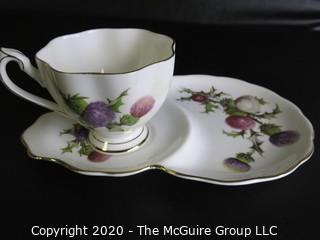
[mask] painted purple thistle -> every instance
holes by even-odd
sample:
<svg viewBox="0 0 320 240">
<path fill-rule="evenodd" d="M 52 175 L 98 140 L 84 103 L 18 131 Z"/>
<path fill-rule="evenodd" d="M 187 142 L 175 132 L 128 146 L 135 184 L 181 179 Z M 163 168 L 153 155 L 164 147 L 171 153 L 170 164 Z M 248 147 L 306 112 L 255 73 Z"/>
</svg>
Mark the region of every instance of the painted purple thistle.
<svg viewBox="0 0 320 240">
<path fill-rule="evenodd" d="M 250 170 L 250 165 L 236 158 L 228 158 L 224 160 L 224 165 L 230 169 L 231 169 L 238 172 L 246 172 Z"/>
<path fill-rule="evenodd" d="M 89 104 L 87 108 L 85 110 L 83 115 L 83 119 L 89 124 L 94 127 L 105 127 L 115 119 L 115 114 L 109 106 L 105 103 L 101 101 L 96 101 L 98 102 L 93 102 Z"/>
<path fill-rule="evenodd" d="M 285 146 L 290 145 L 298 141 L 300 137 L 300 134 L 296 131 L 290 130 L 286 130 L 288 131 L 283 131 L 270 136 L 269 140 L 274 146 L 281 147 Z"/>
<path fill-rule="evenodd" d="M 73 134 L 77 141 L 83 141 L 87 139 L 89 132 L 89 130 L 81 126 L 75 126 Z"/>
<path fill-rule="evenodd" d="M 133 104 L 130 110 L 131 115 L 137 118 L 139 118 L 143 116 L 149 112 L 153 107 L 155 103 L 155 99 L 151 96 L 145 96 L 141 98 Z"/>
</svg>

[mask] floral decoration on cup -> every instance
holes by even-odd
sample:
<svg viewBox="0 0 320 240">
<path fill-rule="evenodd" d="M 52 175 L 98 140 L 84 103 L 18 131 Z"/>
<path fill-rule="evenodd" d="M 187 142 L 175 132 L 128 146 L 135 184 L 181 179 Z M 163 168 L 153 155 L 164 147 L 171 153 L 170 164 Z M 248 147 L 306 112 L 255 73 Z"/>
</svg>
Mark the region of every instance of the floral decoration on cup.
<svg viewBox="0 0 320 240">
<path fill-rule="evenodd" d="M 69 95 L 62 94 L 65 100 L 67 105 L 74 111 L 81 116 L 82 119 L 91 126 L 95 128 L 102 127 L 107 127 L 111 131 L 124 131 L 122 126 L 132 126 L 138 122 L 140 118 L 150 112 L 153 107 L 155 103 L 155 99 L 151 96 L 144 96 L 139 99 L 132 105 L 130 109 L 130 113 L 122 113 L 120 109 L 123 104 L 124 106 L 123 98 L 127 96 L 129 89 L 127 89 L 120 94 L 117 98 L 113 99 L 106 98 L 106 101 L 102 101 L 88 102 L 88 98 L 80 95 L 78 93 L 71 96 Z M 121 115 L 118 121 L 115 121 L 117 113 Z"/>
</svg>

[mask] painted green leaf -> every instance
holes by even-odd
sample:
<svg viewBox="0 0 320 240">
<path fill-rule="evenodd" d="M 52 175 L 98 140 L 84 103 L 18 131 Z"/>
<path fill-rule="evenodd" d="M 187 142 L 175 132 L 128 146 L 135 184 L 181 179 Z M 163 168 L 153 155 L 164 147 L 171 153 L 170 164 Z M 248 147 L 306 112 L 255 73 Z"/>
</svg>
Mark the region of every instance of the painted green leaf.
<svg viewBox="0 0 320 240">
<path fill-rule="evenodd" d="M 221 91 L 219 92 L 218 93 L 217 89 L 216 89 L 212 86 L 210 89 L 210 91 L 208 95 L 211 97 L 217 99 L 215 98 L 219 98 L 223 96 L 224 95 L 229 95 Z"/>
<path fill-rule="evenodd" d="M 258 139 L 259 138 L 257 137 L 262 135 L 258 133 L 251 129 L 250 132 L 250 137 L 248 139 L 251 141 L 252 145 L 250 148 L 254 151 L 260 154 L 261 156 L 263 152 L 263 151 L 261 147 L 260 146 L 264 143 Z"/>
<path fill-rule="evenodd" d="M 234 131 L 228 132 L 224 130 L 223 129 L 223 133 L 228 136 L 231 137 L 235 138 L 239 136 L 244 137 L 244 136 L 246 132 L 245 130 L 239 131 L 240 132 Z"/>
<path fill-rule="evenodd" d="M 178 99 L 176 100 L 181 101 L 190 101 L 192 96 L 192 95 L 189 97 L 181 97 Z"/>
<path fill-rule="evenodd" d="M 85 142 L 81 142 L 80 144 L 80 148 L 78 152 L 80 155 L 80 156 L 84 155 L 88 156 L 93 150 L 93 149 L 89 144 Z"/>
<path fill-rule="evenodd" d="M 242 111 L 238 109 L 237 110 L 236 104 L 234 99 L 229 98 L 225 98 L 221 100 L 220 103 L 223 107 L 226 114 L 233 116 L 248 116 L 248 113 Z"/>
<path fill-rule="evenodd" d="M 186 88 L 182 88 L 182 89 L 178 91 L 181 93 L 187 93 L 191 94 L 194 92 L 190 89 Z"/>
<path fill-rule="evenodd" d="M 231 116 L 242 116 L 240 117 L 248 116 L 248 113 L 241 111 L 235 108 L 230 108 L 225 110 L 226 114 L 230 115 Z"/>
<path fill-rule="evenodd" d="M 61 149 L 62 153 L 72 153 L 73 149 L 78 146 L 78 144 L 72 141 L 70 141 L 66 147 Z"/>
<path fill-rule="evenodd" d="M 81 96 L 80 96 L 78 93 L 72 96 L 68 96 L 66 100 L 67 105 L 73 110 L 77 113 L 80 114 L 85 110 L 88 105 L 87 99 L 89 98 Z"/>
<path fill-rule="evenodd" d="M 276 118 L 276 115 L 282 112 L 277 104 L 274 109 L 270 112 L 266 112 L 260 115 L 257 115 L 257 117 L 262 118 L 269 119 L 269 120 L 273 118 Z"/>
<path fill-rule="evenodd" d="M 262 145 L 262 142 L 255 142 L 255 144 L 254 142 L 250 148 L 252 149 L 261 155 L 264 153 L 262 152 L 264 152 L 260 146 Z"/>
<path fill-rule="evenodd" d="M 206 102 L 204 103 L 205 113 L 207 113 L 214 112 L 215 110 L 216 108 L 217 110 L 218 106 L 210 102 Z"/>
<path fill-rule="evenodd" d="M 269 136 L 271 136 L 277 133 L 281 132 L 281 127 L 278 125 L 270 123 L 266 124 L 262 124 L 260 127 L 260 131 L 265 134 Z"/>
<path fill-rule="evenodd" d="M 220 103 L 225 109 L 234 108 L 236 108 L 236 105 L 235 100 L 234 100 L 230 98 L 225 98 L 221 100 Z"/>
<path fill-rule="evenodd" d="M 120 119 L 120 124 L 122 125 L 126 125 L 131 126 L 135 124 L 140 119 L 138 118 L 137 118 L 129 114 L 127 114 L 123 115 Z"/>
<path fill-rule="evenodd" d="M 123 97 L 128 95 L 128 90 L 130 89 L 128 89 L 124 91 L 114 100 L 109 100 L 108 98 L 109 106 L 111 107 L 112 111 L 120 113 L 120 107 L 124 104 L 123 99 Z"/>
<path fill-rule="evenodd" d="M 264 105 L 268 103 L 262 98 L 255 97 L 255 99 L 260 103 L 258 104 Z"/>
<path fill-rule="evenodd" d="M 213 97 L 215 98 L 219 98 L 223 96 L 224 95 L 228 95 L 223 92 L 218 92 L 214 94 Z"/>
<path fill-rule="evenodd" d="M 252 158 L 251 153 L 237 153 L 236 156 L 237 159 L 243 162 L 248 163 L 253 162 L 255 161 L 253 157 Z"/>
<path fill-rule="evenodd" d="M 120 113 L 120 107 L 124 104 L 122 100 L 122 98 L 117 99 L 111 106 L 110 104 L 110 106 L 112 110 L 112 111 Z"/>
<path fill-rule="evenodd" d="M 124 131 L 124 130 L 120 125 L 119 123 L 112 123 L 108 125 L 107 128 L 112 132 L 120 131 Z"/>
<path fill-rule="evenodd" d="M 255 135 L 250 137 L 249 136 L 249 140 L 250 140 L 252 144 L 250 148 L 254 151 L 260 154 L 261 156 L 263 152 L 263 151 L 261 147 L 259 146 L 261 146 L 263 142 L 258 139 L 257 135 Z"/>
<path fill-rule="evenodd" d="M 73 134 L 73 128 L 69 128 L 71 129 L 63 129 L 60 133 L 60 137 L 62 135 Z"/>
<path fill-rule="evenodd" d="M 213 86 L 210 88 L 210 90 L 208 94 L 209 96 L 214 97 L 216 90 Z"/>
</svg>

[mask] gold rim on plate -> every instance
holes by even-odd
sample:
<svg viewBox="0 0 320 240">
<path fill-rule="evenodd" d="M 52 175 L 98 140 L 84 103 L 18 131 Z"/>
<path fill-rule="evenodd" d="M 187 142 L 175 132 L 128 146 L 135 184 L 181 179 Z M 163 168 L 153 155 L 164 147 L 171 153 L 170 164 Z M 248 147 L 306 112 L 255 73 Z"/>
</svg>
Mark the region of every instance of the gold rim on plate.
<svg viewBox="0 0 320 240">
<path fill-rule="evenodd" d="M 250 181 L 261 180 L 260 182 L 271 180 L 275 178 L 279 178 L 284 177 L 294 171 L 300 166 L 304 163 L 313 155 L 314 151 L 314 145 L 312 144 L 311 151 L 294 165 L 289 168 L 285 171 L 278 174 L 258 177 L 249 178 L 241 180 L 222 180 L 205 177 L 191 175 L 175 171 L 159 164 L 153 164 L 145 166 L 145 167 L 129 171 L 120 171 L 116 172 L 102 171 L 94 171 L 81 169 L 73 166 L 60 159 L 44 157 L 33 154 L 31 150 L 21 135 L 21 141 L 27 151 L 28 156 L 34 159 L 39 160 L 44 160 L 55 163 L 64 167 L 74 172 L 83 174 L 87 174 L 87 175 L 91 173 L 95 174 L 104 174 L 107 176 L 120 176 L 125 174 L 129 174 L 133 175 L 144 171 L 156 169 L 177 177 L 188 179 L 198 180 L 204 182 L 227 184 L 239 183 L 240 184 L 249 184 Z"/>
</svg>

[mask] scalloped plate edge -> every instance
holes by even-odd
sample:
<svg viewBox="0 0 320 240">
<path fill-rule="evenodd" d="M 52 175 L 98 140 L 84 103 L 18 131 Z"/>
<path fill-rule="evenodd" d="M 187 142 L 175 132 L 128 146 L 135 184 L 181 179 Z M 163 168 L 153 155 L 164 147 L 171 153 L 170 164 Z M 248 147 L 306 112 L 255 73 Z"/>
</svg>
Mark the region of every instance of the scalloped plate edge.
<svg viewBox="0 0 320 240">
<path fill-rule="evenodd" d="M 159 164 L 149 165 L 143 168 L 138 169 L 133 171 L 115 172 L 101 171 L 90 171 L 77 168 L 68 164 L 62 160 L 58 159 L 39 156 L 33 154 L 23 137 L 22 133 L 21 141 L 26 149 L 28 156 L 34 159 L 39 160 L 43 160 L 55 163 L 66 168 L 71 171 L 85 175 L 96 176 L 105 176 L 120 177 L 133 175 L 149 170 L 153 170 L 155 169 L 160 170 L 166 173 L 180 178 L 220 185 L 231 186 L 236 186 L 245 185 L 263 182 L 275 180 L 282 178 L 292 173 L 304 163 L 308 161 L 313 154 L 314 150 L 314 145 L 312 145 L 312 149 L 303 159 L 283 173 L 271 176 L 271 175 L 267 176 L 241 180 L 234 180 L 226 181 L 222 180 L 203 177 L 199 176 L 195 176 L 175 171 Z"/>
</svg>

